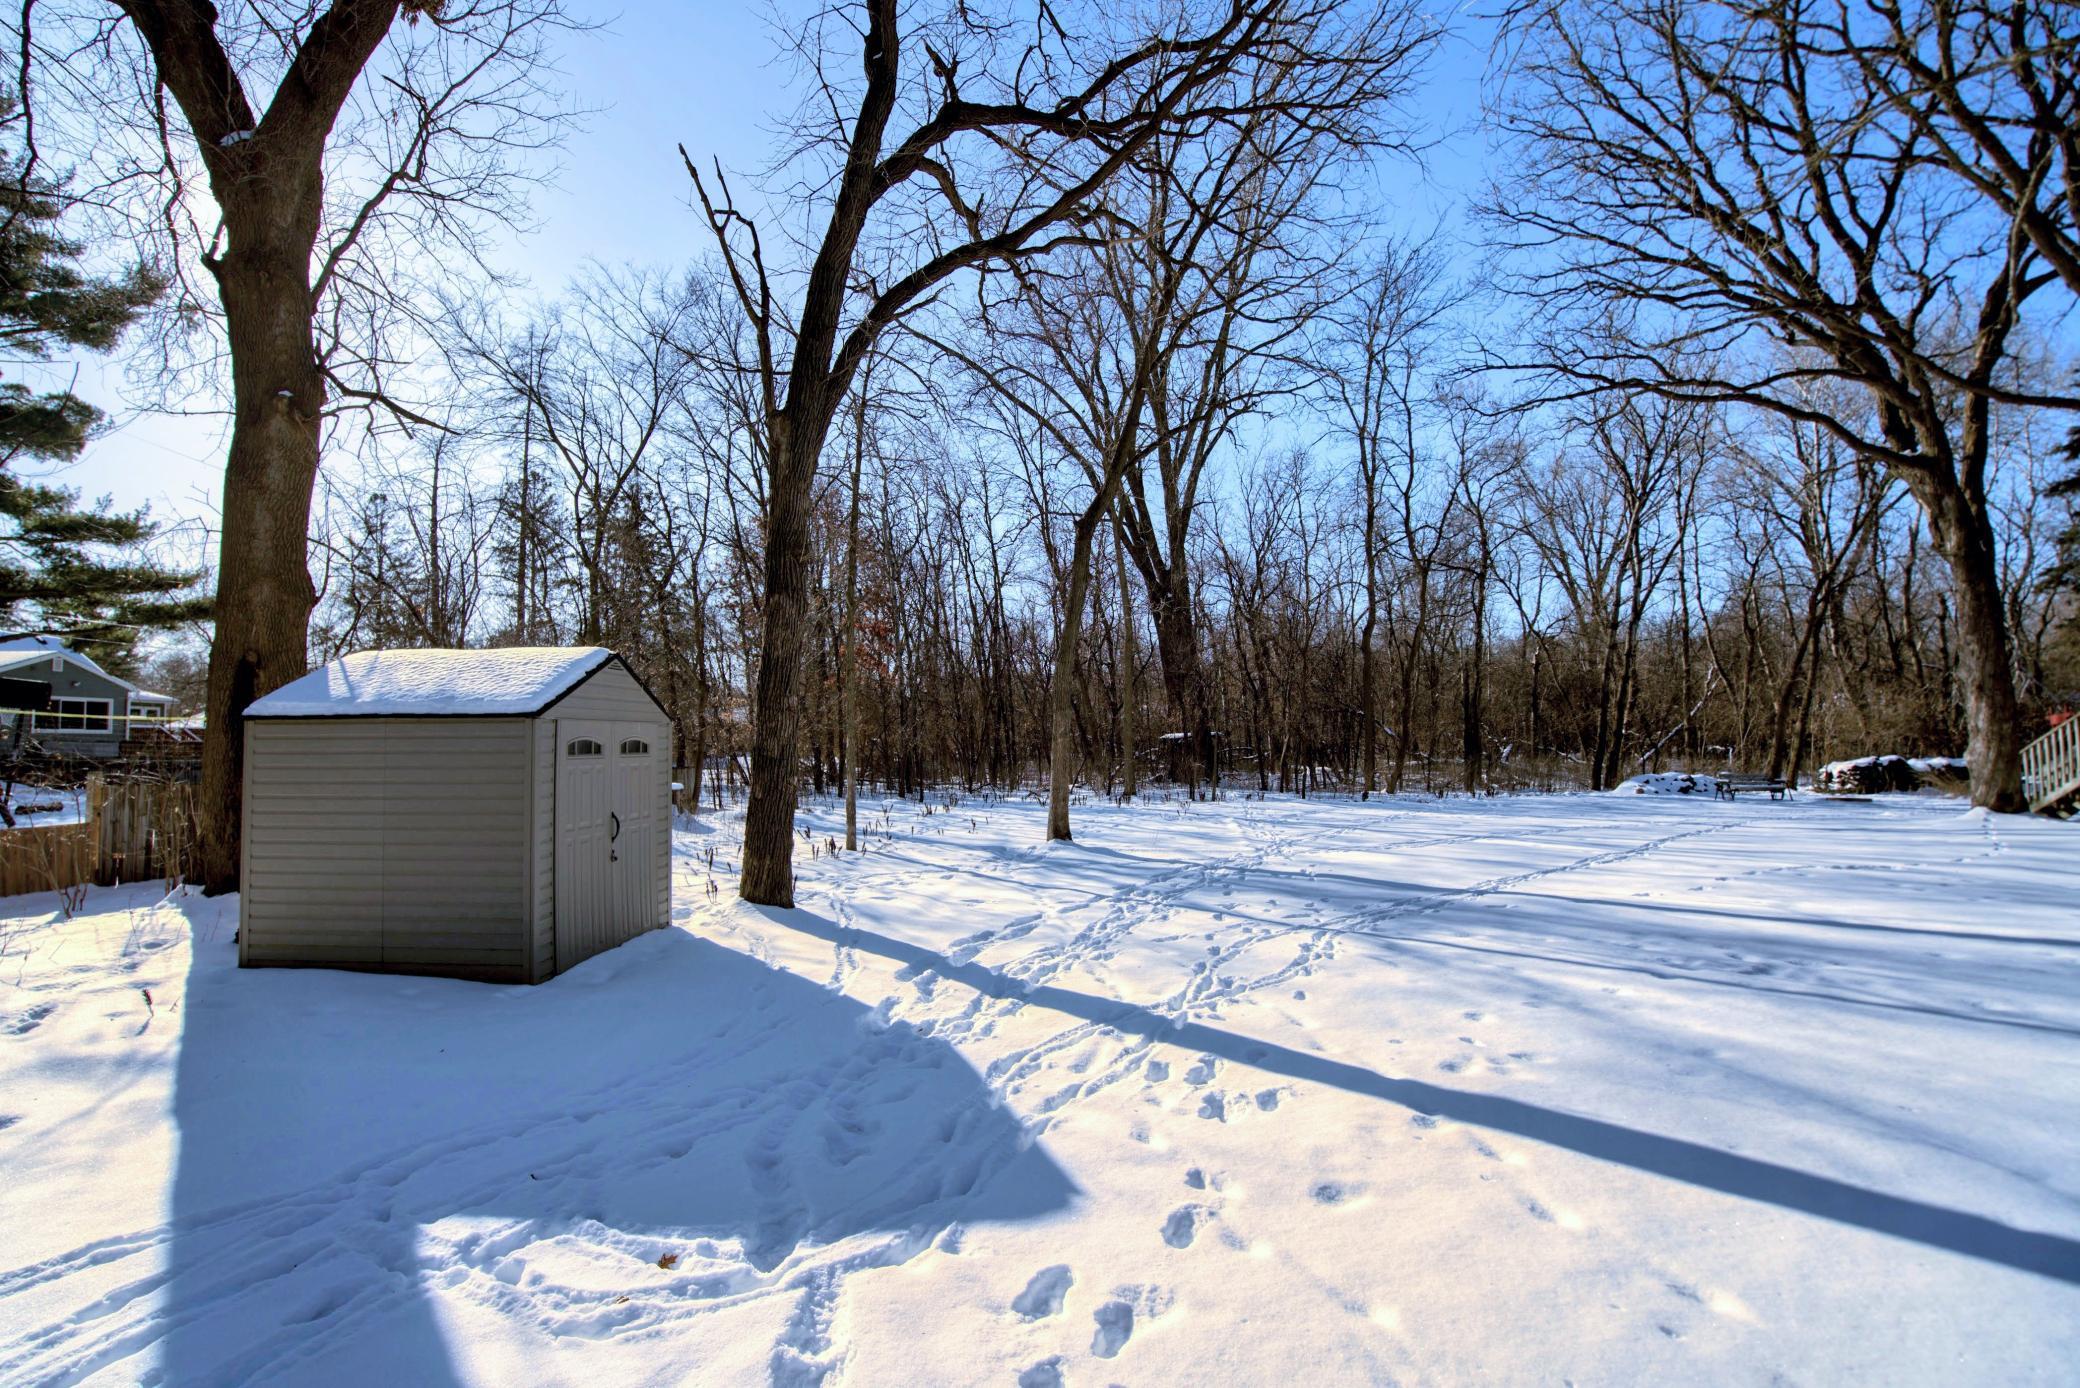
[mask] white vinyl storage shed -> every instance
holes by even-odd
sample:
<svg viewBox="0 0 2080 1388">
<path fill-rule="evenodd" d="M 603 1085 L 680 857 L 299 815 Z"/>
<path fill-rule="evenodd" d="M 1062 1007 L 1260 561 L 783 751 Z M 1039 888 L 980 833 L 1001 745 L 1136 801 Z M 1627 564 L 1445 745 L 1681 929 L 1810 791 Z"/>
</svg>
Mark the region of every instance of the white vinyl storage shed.
<svg viewBox="0 0 2080 1388">
<path fill-rule="evenodd" d="M 670 724 L 664 710 L 613 651 L 585 647 L 367 651 L 331 662 L 255 702 L 245 713 L 239 961 L 244 966 L 312 966 L 429 974 L 508 982 L 538 982 L 668 920 L 670 905 Z"/>
</svg>

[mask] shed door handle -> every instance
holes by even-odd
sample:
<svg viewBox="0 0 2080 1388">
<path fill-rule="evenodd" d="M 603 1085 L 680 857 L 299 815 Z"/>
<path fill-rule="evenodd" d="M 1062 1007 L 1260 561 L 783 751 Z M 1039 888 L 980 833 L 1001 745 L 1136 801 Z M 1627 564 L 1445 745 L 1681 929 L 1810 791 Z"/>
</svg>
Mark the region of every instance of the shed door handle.
<svg viewBox="0 0 2080 1388">
<path fill-rule="evenodd" d="M 621 824 L 617 814 L 610 812 L 610 819 L 612 822 L 612 829 L 610 835 L 610 842 L 617 841 L 621 828 Z"/>
</svg>

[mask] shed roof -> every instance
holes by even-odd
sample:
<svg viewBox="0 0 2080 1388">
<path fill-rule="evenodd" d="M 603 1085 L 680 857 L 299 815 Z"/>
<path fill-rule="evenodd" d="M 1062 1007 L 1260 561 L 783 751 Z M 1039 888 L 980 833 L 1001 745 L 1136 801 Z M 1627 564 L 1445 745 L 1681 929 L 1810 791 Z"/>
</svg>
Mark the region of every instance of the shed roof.
<svg viewBox="0 0 2080 1388">
<path fill-rule="evenodd" d="M 247 718 L 451 716 L 527 716 L 539 713 L 617 656 L 602 647 L 516 647 L 474 650 L 379 650 L 354 653 L 326 664 L 253 703 L 244 713 Z"/>
</svg>

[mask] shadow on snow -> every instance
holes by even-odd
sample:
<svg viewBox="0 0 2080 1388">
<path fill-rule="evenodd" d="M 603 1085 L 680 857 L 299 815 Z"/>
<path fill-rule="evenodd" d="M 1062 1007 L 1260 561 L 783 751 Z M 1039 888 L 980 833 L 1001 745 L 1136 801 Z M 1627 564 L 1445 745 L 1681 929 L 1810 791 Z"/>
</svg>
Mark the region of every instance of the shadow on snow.
<svg viewBox="0 0 2080 1388">
<path fill-rule="evenodd" d="M 1145 1007 L 1049 985 L 1029 986 L 979 964 L 957 962 L 928 949 L 864 929 L 841 927 L 808 911 L 759 908 L 774 924 L 950 979 L 992 998 L 1021 1002 L 1258 1069 L 1398 1104 L 1411 1110 L 1511 1134 L 1670 1179 L 2067 1282 L 2080 1284 L 2080 1242 L 1891 1194 L 1706 1145 L 1504 1097 L 1456 1090 L 1416 1080 L 1383 1076 L 1373 1070 L 1162 1015 Z"/>
<path fill-rule="evenodd" d="M 700 1299 L 791 1287 L 796 1249 L 882 1232 L 891 1262 L 920 1249 L 953 1221 L 1027 1220 L 1066 1206 L 1076 1189 L 956 1051 L 833 991 L 673 928 L 637 939 L 538 989 L 321 971 L 235 971 L 227 941 L 195 944 L 173 1102 L 179 1135 L 163 1309 L 141 1339 L 158 1338 L 166 1383 L 274 1382 L 438 1385 L 457 1381 L 435 1298 L 480 1302 L 556 1336 L 612 1333 L 641 1311 L 620 1286 L 593 1287 L 602 1264 L 634 1291 Z M 586 1245 L 589 1274 L 569 1286 L 526 1266 L 529 1249 L 546 1239 Z M 659 1255 L 698 1246 L 681 1273 L 659 1269 Z"/>
</svg>

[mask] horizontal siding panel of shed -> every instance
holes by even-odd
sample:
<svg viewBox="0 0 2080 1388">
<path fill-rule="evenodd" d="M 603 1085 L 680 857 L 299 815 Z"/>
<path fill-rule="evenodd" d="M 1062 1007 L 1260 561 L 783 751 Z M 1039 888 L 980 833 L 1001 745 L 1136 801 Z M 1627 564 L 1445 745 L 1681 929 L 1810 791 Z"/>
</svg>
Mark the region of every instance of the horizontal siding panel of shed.
<svg viewBox="0 0 2080 1388">
<path fill-rule="evenodd" d="M 300 770 L 292 774 L 255 774 L 247 779 L 248 792 L 263 803 L 263 813 L 302 809 L 335 812 L 347 806 L 380 807 L 389 790 L 380 773 L 368 773 L 358 769 L 336 773 L 319 770 Z"/>
<path fill-rule="evenodd" d="M 526 951 L 514 948 L 511 936 L 506 936 L 502 943 L 488 934 L 427 934 L 413 937 L 411 945 L 384 945 L 383 957 L 404 963 L 425 963 L 437 955 L 451 959 L 469 959 L 475 963 L 501 963 L 518 969 L 526 963 Z"/>
<path fill-rule="evenodd" d="M 263 923 L 266 928 L 290 928 L 302 918 L 350 913 L 373 920 L 381 918 L 381 894 L 335 878 L 289 877 L 255 878 L 247 889 L 254 904 L 267 907 L 274 918 Z"/>
<path fill-rule="evenodd" d="M 317 945 L 363 945 L 380 953 L 383 948 L 383 919 L 372 916 L 361 918 L 323 911 L 299 911 L 292 926 L 276 926 L 264 934 L 254 935 L 254 944 L 280 948 L 300 940 Z"/>
<path fill-rule="evenodd" d="M 254 720 L 248 725 L 246 959 L 255 963 L 354 963 L 427 972 L 449 967 L 474 974 L 516 976 L 526 967 L 526 795 L 533 726 L 523 719 L 445 720 Z"/>
<path fill-rule="evenodd" d="M 502 841 L 457 839 L 433 845 L 404 846 L 386 843 L 383 870 L 387 878 L 410 879 L 416 885 L 447 883 L 455 893 L 473 890 L 498 893 L 516 900 L 523 899 L 524 853 L 507 839 Z"/>
<path fill-rule="evenodd" d="M 272 946 L 257 941 L 246 951 L 246 959 L 249 964 L 332 965 L 379 965 L 383 962 L 380 949 L 353 948 L 335 948 L 298 942 L 288 946 Z"/>
<path fill-rule="evenodd" d="M 344 832 L 293 829 L 249 831 L 251 844 L 277 847 L 283 851 L 259 856 L 248 874 L 258 876 L 280 871 L 374 871 L 381 865 L 384 842 L 380 830 L 359 826 Z"/>
<path fill-rule="evenodd" d="M 384 754 L 389 775 L 384 812 L 384 962 L 522 968 L 527 960 L 524 880 L 526 759 L 531 753 L 531 725 L 518 719 L 392 723 Z"/>
<path fill-rule="evenodd" d="M 347 846 L 359 843 L 381 844 L 384 824 L 375 816 L 340 815 L 336 809 L 321 812 L 309 810 L 290 812 L 275 810 L 246 817 L 246 832 L 261 840 L 331 843 Z"/>
<path fill-rule="evenodd" d="M 460 754 L 438 753 L 433 764 L 414 763 L 399 767 L 387 774 L 384 782 L 392 796 L 424 791 L 452 799 L 455 794 L 468 791 L 499 792 L 516 795 L 525 793 L 525 769 L 483 765 L 463 759 Z M 509 751 L 499 751 L 498 756 L 518 755 Z M 451 755 L 456 759 L 444 760 Z"/>
<path fill-rule="evenodd" d="M 616 721 L 646 721 L 664 724 L 668 721 L 664 713 L 621 664 L 610 662 L 553 705 L 547 716 L 565 719 L 594 719 Z"/>
<path fill-rule="evenodd" d="M 532 891 L 533 965 L 535 977 L 546 979 L 556 972 L 554 897 L 554 813 L 556 774 L 557 731 L 553 716 L 538 720 L 533 733 Z"/>
<path fill-rule="evenodd" d="M 254 941 L 247 953 L 283 957 L 313 957 L 334 958 L 349 954 L 362 958 L 363 962 L 380 962 L 383 951 L 380 929 L 366 931 L 318 930 L 274 934 Z"/>
<path fill-rule="evenodd" d="M 455 867 L 452 855 L 462 851 L 494 853 L 518 858 L 525 850 L 525 822 L 517 816 L 493 821 L 472 821 L 451 817 L 445 820 L 412 815 L 392 815 L 386 821 L 386 836 L 382 841 L 391 861 L 406 863 L 427 862 Z"/>
<path fill-rule="evenodd" d="M 437 859 L 441 853 L 494 848 L 516 856 L 524 852 L 526 823 L 523 815 L 472 820 L 452 814 L 448 816 L 391 813 L 386 819 L 385 846 L 394 846 L 402 860 Z"/>
<path fill-rule="evenodd" d="M 278 839 L 255 835 L 250 841 L 259 864 L 247 872 L 248 880 L 259 882 L 275 880 L 282 874 L 355 880 L 381 871 L 383 859 L 381 841 L 344 842 L 331 839 L 292 837 Z"/>
<path fill-rule="evenodd" d="M 453 902 L 443 901 L 418 909 L 386 903 L 383 918 L 386 925 L 409 929 L 414 939 L 429 930 L 451 927 L 456 930 L 480 933 L 509 932 L 515 928 L 509 904 L 489 902 Z"/>
<path fill-rule="evenodd" d="M 363 847 L 372 853 L 383 846 L 383 826 L 379 824 L 337 824 L 315 816 L 288 818 L 278 813 L 263 820 L 245 820 L 245 836 L 257 843 L 282 847 L 323 847 L 331 844 L 343 853 Z"/>
</svg>

